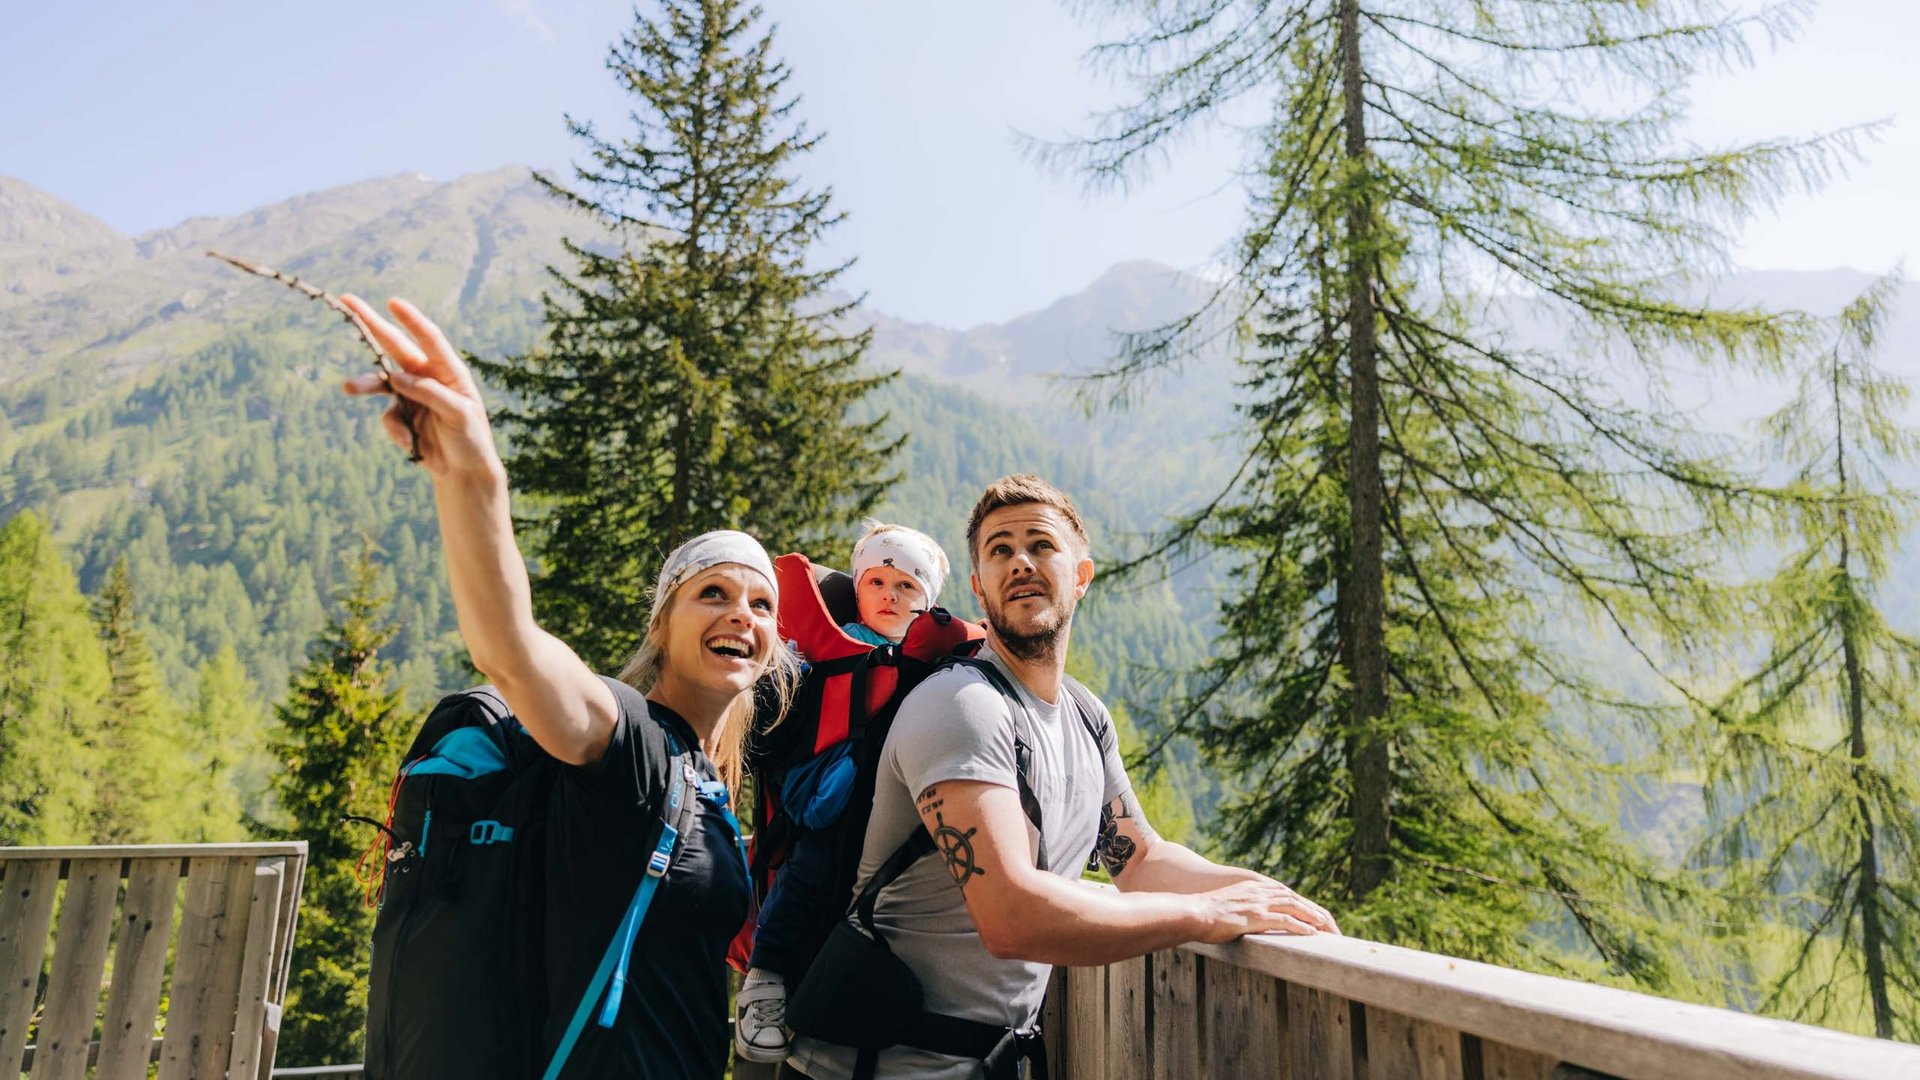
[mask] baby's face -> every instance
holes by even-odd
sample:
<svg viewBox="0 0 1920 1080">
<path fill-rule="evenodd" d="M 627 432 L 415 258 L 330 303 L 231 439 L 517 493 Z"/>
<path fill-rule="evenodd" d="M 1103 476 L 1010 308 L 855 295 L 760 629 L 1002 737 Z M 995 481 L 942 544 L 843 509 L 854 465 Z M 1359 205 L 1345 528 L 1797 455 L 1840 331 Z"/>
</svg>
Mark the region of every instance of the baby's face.
<svg viewBox="0 0 1920 1080">
<path fill-rule="evenodd" d="M 856 583 L 857 605 L 861 623 L 883 636 L 896 641 L 904 636 L 917 611 L 926 607 L 925 593 L 916 578 L 907 573 L 889 566 L 879 566 L 866 571 Z"/>
</svg>

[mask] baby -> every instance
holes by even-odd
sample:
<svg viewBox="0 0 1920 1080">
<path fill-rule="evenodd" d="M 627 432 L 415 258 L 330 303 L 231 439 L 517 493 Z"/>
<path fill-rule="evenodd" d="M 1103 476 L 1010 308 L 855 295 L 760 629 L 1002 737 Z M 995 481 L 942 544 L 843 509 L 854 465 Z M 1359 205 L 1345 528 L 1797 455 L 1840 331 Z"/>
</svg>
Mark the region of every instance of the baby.
<svg viewBox="0 0 1920 1080">
<path fill-rule="evenodd" d="M 837 904 L 831 895 L 835 846 L 834 821 L 796 819 L 798 827 L 793 847 L 759 915 L 750 969 L 736 999 L 742 1011 L 736 1027 L 736 1049 L 741 1057 L 754 1062 L 778 1062 L 786 1058 L 790 1036 L 784 1026 L 788 974 L 807 960 L 822 927 L 831 923 Z M 916 615 L 934 606 L 951 568 L 943 549 L 927 535 L 902 525 L 872 522 L 854 547 L 851 566 L 859 618 L 841 627 L 848 636 L 874 646 L 901 643 Z M 782 790 L 782 805 L 789 808 L 811 804 L 794 786 L 816 778 L 848 755 L 851 746 L 844 741 L 789 772 Z"/>
</svg>

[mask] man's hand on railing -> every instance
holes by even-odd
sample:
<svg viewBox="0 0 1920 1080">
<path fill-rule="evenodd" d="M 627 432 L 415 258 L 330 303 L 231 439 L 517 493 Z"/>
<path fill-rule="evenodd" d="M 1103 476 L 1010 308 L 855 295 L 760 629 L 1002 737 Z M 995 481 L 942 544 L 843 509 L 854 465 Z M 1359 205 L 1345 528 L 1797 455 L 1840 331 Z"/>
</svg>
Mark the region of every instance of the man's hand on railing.
<svg viewBox="0 0 1920 1080">
<path fill-rule="evenodd" d="M 1224 943 L 1252 933 L 1277 932 L 1291 934 L 1340 933 L 1337 923 L 1329 912 L 1286 886 L 1273 881 L 1246 881 L 1197 895 L 1195 899 L 1205 905 L 1207 930 L 1198 940 L 1215 944 Z"/>
</svg>

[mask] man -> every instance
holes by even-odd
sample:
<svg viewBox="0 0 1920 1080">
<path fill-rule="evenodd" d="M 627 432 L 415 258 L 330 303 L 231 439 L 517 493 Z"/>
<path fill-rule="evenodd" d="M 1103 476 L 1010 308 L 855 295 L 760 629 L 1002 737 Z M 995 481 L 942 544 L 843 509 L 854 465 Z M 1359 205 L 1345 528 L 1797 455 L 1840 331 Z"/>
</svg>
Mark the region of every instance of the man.
<svg viewBox="0 0 1920 1080">
<path fill-rule="evenodd" d="M 1005 676 L 1012 699 L 982 671 L 960 666 L 930 677 L 903 702 L 880 757 L 857 889 L 861 889 L 916 830 L 924 825 L 935 847 L 879 891 L 875 927 L 924 984 L 927 1012 L 1020 1032 L 1033 1029 L 1052 965 L 1101 965 L 1192 941 L 1222 942 L 1255 932 L 1339 932 L 1327 911 L 1259 873 L 1214 863 L 1152 832 L 1128 781 L 1106 709 L 1065 678 L 1072 617 L 1095 574 L 1086 531 L 1071 499 L 1038 477 L 1015 474 L 991 484 L 970 514 L 967 537 L 974 593 L 987 614 L 988 642 L 980 656 Z M 898 1045 L 862 1062 L 856 1051 L 802 1037 L 781 1076 L 826 1080 L 851 1080 L 871 1067 L 874 1076 L 969 1080 L 987 1075 L 982 1060 Z M 1092 890 L 1076 881 L 1089 849 L 1104 864 L 1119 891 Z M 994 1080 L 1020 1066 L 1003 1052 Z M 1037 815 L 1023 805 L 1022 773 Z M 1083 719 L 1082 699 L 1098 714 Z"/>
</svg>

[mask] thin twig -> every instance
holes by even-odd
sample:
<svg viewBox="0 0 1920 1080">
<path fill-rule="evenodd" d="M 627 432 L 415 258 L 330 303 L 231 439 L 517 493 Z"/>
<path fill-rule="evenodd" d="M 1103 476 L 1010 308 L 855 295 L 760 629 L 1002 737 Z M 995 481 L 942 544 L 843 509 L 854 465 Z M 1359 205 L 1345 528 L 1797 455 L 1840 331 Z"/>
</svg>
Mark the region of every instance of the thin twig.
<svg viewBox="0 0 1920 1080">
<path fill-rule="evenodd" d="M 353 326 L 361 339 L 374 354 L 376 365 L 388 393 L 394 396 L 400 417 L 410 436 L 409 461 L 417 463 L 422 460 L 418 435 L 414 422 L 415 406 L 411 401 L 393 392 L 392 377 L 395 369 L 391 360 L 354 311 L 329 292 L 274 268 L 250 262 L 213 250 L 207 250 L 206 254 L 246 272 L 279 282 L 338 313 Z"/>
</svg>

